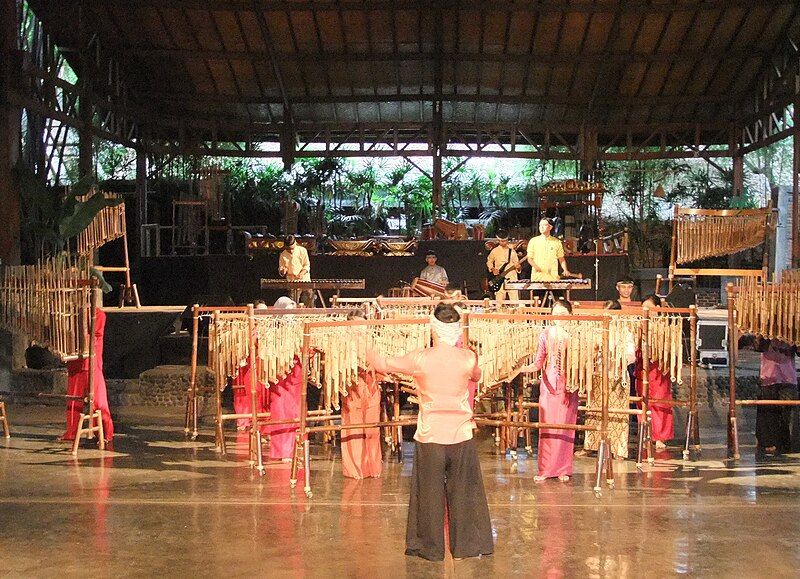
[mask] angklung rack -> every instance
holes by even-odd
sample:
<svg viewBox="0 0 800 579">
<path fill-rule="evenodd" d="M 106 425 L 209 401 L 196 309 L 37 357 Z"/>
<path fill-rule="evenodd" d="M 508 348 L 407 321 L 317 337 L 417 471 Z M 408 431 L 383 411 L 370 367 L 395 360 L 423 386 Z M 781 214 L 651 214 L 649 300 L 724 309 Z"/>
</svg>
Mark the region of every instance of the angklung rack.
<svg viewBox="0 0 800 579">
<path fill-rule="evenodd" d="M 317 432 L 328 433 L 351 429 L 376 428 L 396 429 L 397 442 L 402 445 L 402 427 L 416 425 L 416 417 L 400 419 L 399 396 L 399 379 L 393 379 L 394 399 L 394 411 L 390 419 L 367 424 L 332 424 L 332 420 L 341 420 L 341 415 L 329 415 L 325 424 L 307 426 L 312 419 L 307 408 L 307 389 L 309 372 L 314 354 L 321 354 L 323 359 L 337 357 L 341 349 L 341 341 L 332 343 L 322 339 L 329 332 L 343 332 L 348 344 L 344 377 L 356 378 L 358 368 L 366 365 L 365 361 L 366 347 L 372 347 L 385 353 L 395 355 L 426 346 L 430 343 L 430 320 L 426 318 L 400 318 L 384 320 L 357 320 L 311 321 L 305 323 L 301 359 L 303 380 L 301 390 L 300 416 L 296 447 L 292 463 L 290 485 L 295 487 L 301 454 L 305 478 L 304 491 L 309 498 L 313 496 L 311 485 L 309 434 Z M 342 371 L 327 361 L 325 371 L 343 376 Z M 386 329 L 389 339 L 379 339 L 380 329 Z M 354 334 L 358 328 L 366 330 L 359 340 Z M 394 339 L 399 331 L 405 335 L 405 339 Z M 339 395 L 341 390 L 337 389 L 335 395 Z M 400 445 L 399 452 L 403 453 Z"/>
<path fill-rule="evenodd" d="M 738 358 L 738 338 L 740 333 L 749 333 L 761 335 L 766 338 L 779 340 L 796 347 L 800 347 L 800 269 L 784 271 L 779 281 L 769 282 L 765 279 L 757 280 L 752 278 L 739 280 L 739 285 L 727 284 L 728 321 L 729 333 L 728 346 L 729 358 L 729 404 L 728 427 L 728 455 L 737 461 L 740 457 L 737 423 L 737 406 L 800 406 L 800 400 L 744 399 L 737 399 L 736 372 L 736 362 Z"/>
<path fill-rule="evenodd" d="M 675 279 L 679 277 L 718 276 L 767 278 L 769 259 L 769 236 L 772 229 L 772 210 L 770 202 L 764 209 L 733 209 L 719 210 L 687 208 L 676 205 L 674 209 L 670 258 L 668 276 L 670 292 L 673 287 Z M 728 255 L 761 245 L 764 244 L 762 267 L 758 269 L 706 268 L 679 267 L 705 258 Z M 659 276 L 656 281 L 656 293 L 659 293 L 661 280 Z"/>
<path fill-rule="evenodd" d="M 124 264 L 120 266 L 111 266 L 93 265 L 98 271 L 105 272 L 123 273 L 125 277 L 124 284 L 120 284 L 119 307 L 123 307 L 124 303 L 133 303 L 137 308 L 141 307 L 137 287 L 131 280 L 127 234 L 125 207 L 125 203 L 121 201 L 118 205 L 104 207 L 99 211 L 87 228 L 82 231 L 77 237 L 77 245 L 78 253 L 87 257 L 91 263 L 95 251 L 107 243 L 116 239 L 123 238 Z M 108 199 L 122 199 L 119 195 L 107 192 L 100 192 Z M 93 191 L 79 200 L 85 201 L 97 193 Z"/>
<path fill-rule="evenodd" d="M 197 404 L 197 357 L 199 322 L 200 316 L 211 315 L 208 338 L 209 356 L 208 364 L 215 376 L 215 448 L 222 454 L 226 454 L 224 427 L 226 421 L 241 419 L 249 420 L 250 441 L 249 450 L 251 463 L 260 473 L 264 473 L 260 426 L 298 423 L 298 419 L 273 421 L 269 412 L 259 412 L 257 403 L 260 378 L 267 382 L 281 378 L 281 370 L 290 369 L 292 360 L 301 350 L 303 322 L 309 319 L 344 318 L 351 310 L 325 308 L 265 309 L 255 310 L 254 306 L 220 307 L 194 305 L 193 310 L 193 345 L 190 382 L 187 392 L 187 405 L 185 421 L 185 433 L 193 438 L 197 436 L 198 409 Z M 244 387 L 249 388 L 251 412 L 246 414 L 223 413 L 221 393 L 228 386 L 228 378 L 236 376 L 243 362 L 250 365 L 250 383 Z M 284 319 L 288 325 L 280 335 L 269 335 L 269 329 L 260 324 L 268 318 Z M 316 419 L 324 420 L 326 412 L 311 412 L 321 416 Z"/>
<path fill-rule="evenodd" d="M 88 390 L 86 396 L 46 395 L 84 402 L 84 409 L 79 418 L 78 428 L 71 452 L 76 457 L 81 437 L 97 438 L 100 450 L 106 448 L 100 410 L 94 410 L 95 382 L 95 357 L 94 338 L 98 306 L 95 290 L 98 284 L 96 279 L 90 277 L 86 260 L 81 258 L 75 262 L 67 255 L 52 258 L 34 265 L 24 266 L 5 266 L 0 269 L 0 326 L 10 331 L 23 333 L 29 341 L 46 347 L 63 362 L 84 359 L 88 359 Z M 8 436 L 9 432 L 4 404 L 3 411 L 4 433 Z"/>
</svg>

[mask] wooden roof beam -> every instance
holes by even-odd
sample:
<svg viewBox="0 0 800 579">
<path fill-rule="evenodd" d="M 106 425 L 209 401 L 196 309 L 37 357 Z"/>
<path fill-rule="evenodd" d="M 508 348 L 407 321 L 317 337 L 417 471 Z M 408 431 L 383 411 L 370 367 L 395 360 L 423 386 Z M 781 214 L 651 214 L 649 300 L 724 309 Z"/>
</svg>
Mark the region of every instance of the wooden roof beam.
<svg viewBox="0 0 800 579">
<path fill-rule="evenodd" d="M 444 93 L 440 95 L 434 92 L 407 94 L 378 94 L 319 96 L 303 96 L 291 97 L 294 104 L 366 104 L 429 101 L 440 99 L 445 102 L 449 102 L 533 105 L 561 105 L 569 107 L 586 107 L 591 101 L 587 98 L 566 97 L 554 95 L 482 95 L 455 93 Z M 734 104 L 744 97 L 744 93 L 730 93 L 722 95 L 678 95 L 646 97 L 641 96 L 625 97 L 610 95 L 595 97 L 593 104 L 629 106 L 659 106 L 701 103 L 722 104 L 729 103 Z M 244 98 L 238 101 L 235 95 L 219 95 L 146 91 L 135 93 L 139 97 L 145 99 L 168 101 L 197 106 L 216 104 L 251 105 L 282 104 L 282 98 Z"/>
<path fill-rule="evenodd" d="M 315 63 L 324 62 L 363 62 L 434 61 L 438 58 L 450 61 L 509 64 L 533 62 L 546 65 L 577 64 L 602 64 L 610 61 L 618 64 L 635 63 L 671 63 L 685 61 L 722 60 L 741 60 L 755 56 L 765 58 L 772 54 L 768 51 L 758 51 L 749 49 L 722 51 L 687 50 L 669 53 L 665 52 L 647 53 L 609 52 L 585 53 L 576 55 L 558 54 L 513 54 L 442 52 L 440 56 L 435 52 L 327 52 L 323 53 L 277 52 L 263 53 L 238 51 L 179 49 L 127 46 L 114 49 L 121 54 L 158 58 L 186 58 L 244 60 L 260 62 L 272 62 L 273 58 L 281 62 Z"/>
<path fill-rule="evenodd" d="M 113 3 L 129 9 L 134 3 L 137 8 L 155 6 L 171 8 L 225 10 L 294 11 L 333 11 L 337 10 L 354 11 L 414 10 L 430 10 L 431 0 L 295 0 L 291 2 L 276 0 L 192 0 L 105 0 L 90 0 L 96 3 Z M 492 9 L 500 11 L 511 9 L 516 11 L 542 13 L 568 12 L 593 13 L 614 13 L 617 9 L 617 4 L 597 3 L 592 0 L 494 0 L 491 4 Z M 698 9 L 706 11 L 736 7 L 752 8 L 755 3 L 751 0 L 705 0 L 696 6 L 690 6 L 682 0 L 618 0 L 626 13 L 659 13 Z M 486 9 L 487 3 L 483 0 L 437 0 L 436 4 L 447 10 L 461 9 L 468 10 Z M 759 0 L 758 5 L 769 8 L 791 4 L 795 0 Z"/>
</svg>

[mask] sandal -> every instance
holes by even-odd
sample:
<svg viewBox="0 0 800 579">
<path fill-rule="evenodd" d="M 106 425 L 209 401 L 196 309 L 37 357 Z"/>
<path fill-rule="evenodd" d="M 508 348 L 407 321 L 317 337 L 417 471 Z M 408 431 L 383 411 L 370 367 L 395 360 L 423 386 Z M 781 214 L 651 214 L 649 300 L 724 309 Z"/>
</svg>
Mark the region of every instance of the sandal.
<svg viewBox="0 0 800 579">
<path fill-rule="evenodd" d="M 560 475 L 558 478 L 559 481 L 563 483 L 564 482 L 569 482 L 569 481 L 571 477 L 568 475 Z"/>
<path fill-rule="evenodd" d="M 540 475 L 535 475 L 533 478 L 534 482 L 539 483 L 544 482 L 547 478 L 547 477 Z"/>
</svg>

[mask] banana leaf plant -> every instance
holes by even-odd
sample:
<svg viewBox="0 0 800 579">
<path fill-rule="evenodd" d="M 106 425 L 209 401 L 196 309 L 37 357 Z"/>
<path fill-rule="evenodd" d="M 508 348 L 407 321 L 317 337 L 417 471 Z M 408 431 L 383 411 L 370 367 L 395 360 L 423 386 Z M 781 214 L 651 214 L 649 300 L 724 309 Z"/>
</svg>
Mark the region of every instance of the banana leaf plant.
<svg viewBox="0 0 800 579">
<path fill-rule="evenodd" d="M 15 165 L 23 204 L 23 228 L 33 239 L 36 251 L 40 258 L 54 257 L 61 254 L 69 249 L 69 240 L 77 236 L 89 226 L 94 218 L 102 209 L 119 205 L 123 201 L 118 198 L 108 198 L 99 191 L 87 199 L 82 200 L 96 185 L 94 178 L 84 178 L 77 182 L 64 194 L 59 194 L 47 188 L 46 184 L 34 173 L 26 163 L 20 161 Z M 111 289 L 103 278 L 101 273 L 93 268 L 91 274 L 98 278 L 105 291 Z"/>
</svg>

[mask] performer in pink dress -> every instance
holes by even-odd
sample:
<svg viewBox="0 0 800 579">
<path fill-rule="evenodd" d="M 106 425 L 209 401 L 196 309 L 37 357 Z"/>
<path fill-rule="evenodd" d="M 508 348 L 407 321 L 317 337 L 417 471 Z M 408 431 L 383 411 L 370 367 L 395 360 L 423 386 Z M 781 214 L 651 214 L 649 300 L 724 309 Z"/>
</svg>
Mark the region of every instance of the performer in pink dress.
<svg viewBox="0 0 800 579">
<path fill-rule="evenodd" d="M 374 428 L 341 430 L 342 473 L 345 477 L 359 479 L 380 476 L 382 471 L 382 458 L 380 440 L 380 428 Z M 342 397 L 341 404 L 342 425 L 373 423 L 380 422 L 381 404 L 381 396 L 380 383 L 374 372 L 359 369 L 357 382 L 348 388 L 347 395 Z M 364 312 L 355 311 L 348 315 L 348 320 L 365 319 Z M 356 332 L 362 328 L 357 326 L 353 328 Z"/>
<path fill-rule="evenodd" d="M 299 419 L 302 382 L 302 368 L 299 358 L 295 356 L 292 368 L 286 376 L 271 386 L 269 395 L 271 419 L 275 421 L 291 419 Z M 293 455 L 298 427 L 295 423 L 270 426 L 270 459 L 290 461 Z"/>
<path fill-rule="evenodd" d="M 106 315 L 101 309 L 97 307 L 94 340 L 94 372 L 93 379 L 95 391 L 94 396 L 94 410 L 100 409 L 102 417 L 104 439 L 108 442 L 112 441 L 114 434 L 114 428 L 109 408 L 106 386 L 103 369 L 103 344 Z M 89 384 L 89 358 L 78 359 L 67 363 L 68 378 L 67 395 L 84 397 L 88 396 Z M 81 414 L 84 408 L 83 401 L 69 399 L 67 403 L 66 417 L 67 427 L 66 432 L 60 439 L 66 441 L 71 441 L 75 439 Z"/>
<path fill-rule="evenodd" d="M 569 335 L 557 321 L 540 335 L 537 350 L 533 364 L 520 368 L 518 373 L 542 371 L 539 398 L 539 421 L 543 423 L 564 424 L 577 424 L 578 392 L 569 390 L 563 366 Z M 563 482 L 568 481 L 573 472 L 573 457 L 575 430 L 540 429 L 538 444 L 538 475 L 533 478 L 538 483 L 550 478 L 557 477 Z M 551 313 L 557 316 L 572 315 L 572 306 L 567 300 L 560 298 L 552 306 Z"/>
<path fill-rule="evenodd" d="M 380 476 L 382 471 L 382 458 L 380 440 L 380 428 L 372 428 L 343 430 L 341 435 L 342 469 L 344 477 L 359 479 Z M 350 387 L 346 396 L 342 398 L 342 425 L 373 423 L 380 422 L 381 394 L 378 380 L 374 373 L 360 370 L 357 384 Z"/>
<path fill-rule="evenodd" d="M 248 359 L 240 368 L 239 372 L 232 382 L 233 403 L 235 414 L 251 414 L 250 371 L 250 364 Z M 269 391 L 265 383 L 259 381 L 258 388 L 258 413 L 267 412 L 269 408 Z M 250 422 L 250 418 L 239 418 L 237 421 L 237 430 L 242 431 L 246 429 Z M 266 309 L 264 302 L 259 300 L 255 306 L 256 310 Z M 261 433 L 267 433 L 266 427 L 261 427 Z M 257 376 L 261 374 L 260 369 L 260 365 L 257 361 L 257 366 L 259 369 Z"/>
<path fill-rule="evenodd" d="M 651 416 L 651 435 L 657 449 L 666 449 L 666 442 L 674 438 L 674 424 L 673 409 L 670 405 L 658 404 L 650 404 Z M 650 361 L 648 376 L 649 384 L 649 398 L 653 399 L 672 400 L 672 395 L 671 381 L 669 375 L 664 373 L 656 364 Z M 637 394 L 641 397 L 643 385 L 642 379 L 643 373 L 643 364 L 641 352 L 637 352 L 636 381 Z M 660 307 L 660 298 L 655 295 L 649 295 L 642 303 L 643 308 Z"/>
<path fill-rule="evenodd" d="M 368 352 L 368 361 L 378 371 L 384 373 L 401 373 L 413 376 L 418 390 L 419 408 L 406 535 L 406 554 L 437 561 L 443 560 L 445 549 L 445 511 L 449 530 L 450 552 L 455 559 L 489 554 L 493 552 L 493 540 L 489 513 L 473 431 L 472 411 L 468 398 L 468 382 L 480 380 L 480 372 L 476 355 L 471 351 L 455 345 L 461 333 L 460 316 L 452 304 L 442 303 L 436 307 L 431 322 L 434 341 L 432 347 L 415 350 L 403 357 L 386 358 L 374 352 Z"/>
</svg>

